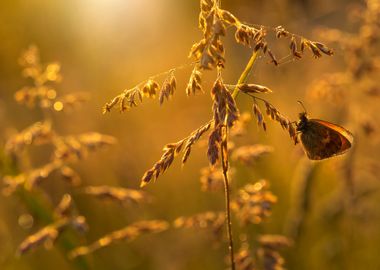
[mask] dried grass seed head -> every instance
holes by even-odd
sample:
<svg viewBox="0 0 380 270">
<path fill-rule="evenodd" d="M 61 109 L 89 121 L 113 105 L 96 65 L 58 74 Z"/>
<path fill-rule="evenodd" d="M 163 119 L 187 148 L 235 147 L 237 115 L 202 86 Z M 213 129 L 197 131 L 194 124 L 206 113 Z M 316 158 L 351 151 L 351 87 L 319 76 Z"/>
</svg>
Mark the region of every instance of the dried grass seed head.
<svg viewBox="0 0 380 270">
<path fill-rule="evenodd" d="M 121 241 L 130 241 L 144 234 L 155 233 L 159 233 L 164 231 L 168 229 L 169 225 L 166 221 L 160 220 L 147 220 L 134 223 L 122 229 L 114 231 L 104 236 L 91 244 L 87 246 L 81 246 L 76 248 L 69 253 L 69 258 L 74 259 L 80 256 L 83 256 L 94 252 L 99 249 L 106 247 Z"/>
<path fill-rule="evenodd" d="M 277 198 L 269 189 L 269 183 L 265 180 L 261 180 L 253 184 L 247 184 L 244 188 L 240 189 L 238 195 L 232 204 L 232 208 L 235 212 L 237 216 L 243 224 L 253 223 L 254 224 L 258 224 L 271 215 L 272 205 L 277 202 Z"/>
<path fill-rule="evenodd" d="M 192 147 L 201 137 L 203 135 L 209 130 L 211 126 L 211 122 L 208 123 L 200 127 L 196 130 L 192 132 L 189 136 L 175 143 L 167 144 L 163 150 L 164 152 L 159 161 L 154 164 L 152 168 L 145 172 L 142 178 L 140 187 L 142 187 L 146 185 L 153 180 L 155 180 L 170 167 L 173 162 L 175 157 L 183 150 L 182 164 L 185 164 L 188 159 L 191 152 Z"/>
<path fill-rule="evenodd" d="M 148 196 L 144 192 L 136 190 L 121 188 L 122 187 L 100 186 L 89 186 L 84 189 L 84 193 L 95 196 L 101 199 L 108 199 L 116 201 L 124 205 L 133 204 L 140 204 L 149 200 Z"/>
<path fill-rule="evenodd" d="M 187 96 L 190 96 L 191 94 L 195 95 L 198 92 L 203 92 L 202 85 L 201 77 L 202 75 L 200 68 L 198 65 L 195 65 L 190 76 L 189 81 L 186 88 L 186 92 Z"/>
<path fill-rule="evenodd" d="M 176 78 L 175 78 L 174 74 L 174 70 L 172 70 L 168 73 L 170 74 L 165 79 L 161 87 L 159 95 L 159 99 L 160 105 L 162 105 L 164 101 L 164 99 L 169 99 L 169 97 L 174 95 L 174 92 L 177 86 Z"/>
<path fill-rule="evenodd" d="M 257 160 L 263 156 L 273 152 L 274 151 L 273 147 L 265 145 L 257 144 L 253 145 L 242 146 L 238 148 L 234 149 L 234 150 L 232 154 L 232 159 L 240 162 L 246 165 L 250 166 L 254 165 Z"/>
<path fill-rule="evenodd" d="M 53 134 L 50 122 L 37 122 L 7 140 L 5 147 L 6 151 L 12 154 L 19 154 L 26 146 L 31 145 L 38 145 L 47 143 L 51 141 Z"/>
<path fill-rule="evenodd" d="M 174 228 L 197 229 L 203 229 L 210 230 L 216 238 L 216 239 L 220 239 L 221 233 L 223 232 L 223 228 L 225 223 L 225 214 L 222 212 L 206 212 L 198 214 L 188 217 L 180 217 L 175 220 L 173 224 Z"/>
<path fill-rule="evenodd" d="M 219 168 L 207 166 L 208 167 L 205 167 L 200 170 L 201 174 L 200 179 L 201 186 L 201 190 L 204 192 L 213 192 L 222 191 L 224 188 L 224 178 L 222 170 L 222 168 Z M 230 168 L 229 170 L 229 174 L 232 178 L 235 172 L 234 168 Z"/>
</svg>

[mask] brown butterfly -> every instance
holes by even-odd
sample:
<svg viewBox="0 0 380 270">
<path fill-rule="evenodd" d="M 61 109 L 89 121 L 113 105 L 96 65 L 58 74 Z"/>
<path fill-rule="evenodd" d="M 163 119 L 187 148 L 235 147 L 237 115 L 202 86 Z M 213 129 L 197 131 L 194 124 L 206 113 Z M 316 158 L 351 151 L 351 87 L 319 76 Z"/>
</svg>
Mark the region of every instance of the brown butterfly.
<svg viewBox="0 0 380 270">
<path fill-rule="evenodd" d="M 353 140 L 353 136 L 351 132 L 340 126 L 329 122 L 317 119 L 308 119 L 306 111 L 299 114 L 300 118 L 296 126 L 297 131 L 301 133 L 300 138 L 304 149 L 309 159 L 314 160 L 320 160 L 343 154 L 352 146 Z M 304 105 L 300 102 L 299 102 L 302 106 Z"/>
</svg>

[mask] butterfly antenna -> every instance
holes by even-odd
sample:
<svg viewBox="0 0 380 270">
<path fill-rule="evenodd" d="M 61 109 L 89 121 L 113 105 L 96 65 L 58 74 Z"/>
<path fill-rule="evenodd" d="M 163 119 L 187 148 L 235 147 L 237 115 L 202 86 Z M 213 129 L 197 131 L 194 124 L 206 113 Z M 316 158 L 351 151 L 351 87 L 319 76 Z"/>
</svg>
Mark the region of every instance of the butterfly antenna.
<svg viewBox="0 0 380 270">
<path fill-rule="evenodd" d="M 301 101 L 297 101 L 302 107 L 304 111 L 306 114 L 307 116 L 307 111 L 304 105 Z"/>
</svg>

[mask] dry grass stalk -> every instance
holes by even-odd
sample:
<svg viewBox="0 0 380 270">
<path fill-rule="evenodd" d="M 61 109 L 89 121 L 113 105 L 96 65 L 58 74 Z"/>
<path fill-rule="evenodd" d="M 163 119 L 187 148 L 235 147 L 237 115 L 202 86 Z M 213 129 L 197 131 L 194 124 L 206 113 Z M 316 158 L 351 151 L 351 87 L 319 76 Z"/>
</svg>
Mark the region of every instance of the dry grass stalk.
<svg viewBox="0 0 380 270">
<path fill-rule="evenodd" d="M 190 156 L 191 150 L 194 144 L 200 139 L 202 135 L 208 131 L 211 127 L 212 123 L 210 122 L 206 124 L 205 124 L 195 131 L 187 138 L 183 152 L 184 152 L 182 160 L 182 164 L 185 164 L 189 156 Z"/>
<path fill-rule="evenodd" d="M 79 185 L 81 182 L 81 178 L 79 174 L 67 165 L 65 165 L 60 168 L 60 173 L 64 180 L 66 182 L 72 186 L 79 186 Z"/>
<path fill-rule="evenodd" d="M 187 160 L 190 154 L 192 146 L 198 141 L 201 136 L 209 130 L 211 126 L 211 121 L 191 133 L 189 136 L 175 143 L 168 144 L 163 148 L 164 153 L 161 157 L 159 161 L 156 162 L 152 168 L 145 172 L 144 176 L 142 178 L 141 183 L 141 187 L 146 185 L 153 180 L 156 180 L 161 174 L 165 172 L 167 168 L 171 165 L 177 155 L 182 151 L 184 152 L 182 161 L 183 165 Z"/>
<path fill-rule="evenodd" d="M 225 61 L 224 56 L 224 47 L 220 37 L 225 36 L 226 28 L 218 12 L 218 5 L 217 1 L 209 0 L 201 0 L 201 11 L 199 17 L 199 27 L 203 33 L 203 39 L 193 45 L 190 51 L 189 57 L 194 57 L 199 64 L 202 69 L 210 69 L 214 68 L 219 64 L 223 65 Z"/>
<path fill-rule="evenodd" d="M 173 224 L 175 228 L 198 229 L 205 229 L 210 230 L 215 237 L 219 240 L 222 233 L 225 222 L 225 212 L 206 212 L 202 213 L 188 217 L 180 217 L 175 220 Z"/>
<path fill-rule="evenodd" d="M 268 47 L 268 42 L 266 41 L 267 31 L 274 31 L 278 38 L 285 37 L 290 39 L 290 55 L 297 59 L 301 58 L 305 48 L 309 49 L 316 58 L 321 57 L 323 53 L 330 56 L 333 54 L 332 50 L 322 43 L 309 40 L 305 38 L 290 33 L 281 26 L 273 28 L 262 26 L 256 27 L 245 24 L 240 21 L 229 11 L 221 9 L 216 1 L 201 1 L 201 10 L 199 18 L 199 26 L 203 33 L 203 39 L 193 45 L 190 52 L 190 56 L 193 56 L 199 62 L 202 69 L 210 69 L 214 68 L 219 64 L 223 66 L 225 61 L 224 56 L 224 46 L 220 38 L 226 34 L 225 30 L 227 26 L 232 26 L 236 28 L 235 37 L 237 42 L 246 46 L 254 48 L 255 51 L 261 50 L 270 57 L 272 63 L 276 66 L 280 64 L 272 51 Z M 297 49 L 299 46 L 300 50 Z"/>
<path fill-rule="evenodd" d="M 65 180 L 73 185 L 79 184 L 80 178 L 78 174 L 66 164 L 70 159 L 83 157 L 87 152 L 95 150 L 104 146 L 114 144 L 115 140 L 113 137 L 100 134 L 95 132 L 82 134 L 78 136 L 70 136 L 64 137 L 59 135 L 53 130 L 51 121 L 46 119 L 42 122 L 37 122 L 24 130 L 8 139 L 5 147 L 8 153 L 13 155 L 20 154 L 28 145 L 52 144 L 54 148 L 54 154 L 52 160 L 42 167 L 21 173 L 15 176 L 6 175 L 4 178 L 5 185 L 4 192 L 9 195 L 21 187 L 27 190 L 33 189 L 42 181 L 46 179 L 55 171 L 59 171 Z M 17 92 L 15 96 L 16 100 L 20 103 L 26 102 L 31 106 L 36 104 L 38 99 L 40 103 L 40 107 L 44 108 L 53 107 L 55 111 L 61 111 L 65 109 L 69 109 L 84 101 L 88 98 L 82 93 L 70 94 L 61 97 L 57 96 L 57 91 L 44 84 L 48 82 L 59 82 L 61 78 L 59 71 L 59 64 L 55 63 L 46 65 L 46 70 L 40 62 L 38 49 L 32 45 L 20 58 L 20 63 L 24 69 L 24 76 L 34 79 L 34 86 L 28 90 L 24 89 Z M 43 104 L 47 105 L 49 100 L 49 106 L 43 106 Z"/>
<path fill-rule="evenodd" d="M 269 183 L 265 180 L 261 180 L 254 184 L 250 184 L 246 185 L 243 189 L 240 189 L 237 197 L 232 203 L 232 208 L 237 216 L 243 224 L 253 223 L 254 224 L 258 224 L 271 215 L 272 205 L 277 202 L 277 197 L 272 194 L 269 190 Z"/>
<path fill-rule="evenodd" d="M 75 161 L 84 157 L 91 151 L 95 151 L 114 144 L 117 142 L 114 137 L 94 132 L 90 132 L 74 136 L 65 136 L 67 137 L 56 136 L 54 143 L 55 150 L 54 151 L 54 159 L 57 160 L 66 162 L 69 161 Z"/>
<path fill-rule="evenodd" d="M 53 134 L 51 127 L 51 122 L 37 122 L 32 125 L 8 139 L 6 143 L 5 148 L 8 153 L 15 154 L 20 153 L 26 146 L 31 145 L 38 145 L 47 143 L 51 141 Z"/>
<path fill-rule="evenodd" d="M 18 254 L 22 255 L 23 254 L 34 248 L 43 244 L 44 244 L 46 248 L 52 247 L 53 246 L 55 241 L 59 235 L 61 230 L 65 227 L 67 223 L 67 219 L 61 219 L 60 222 L 45 227 L 36 233 L 28 237 L 19 245 L 18 250 Z"/>
<path fill-rule="evenodd" d="M 239 111 L 237 107 L 234 99 L 229 91 L 228 91 L 221 78 L 219 77 L 215 82 L 211 90 L 211 95 L 213 102 L 213 108 L 212 106 L 213 114 L 213 119 L 216 126 L 226 124 L 228 128 L 231 128 L 238 119 L 239 115 Z"/>
<path fill-rule="evenodd" d="M 57 206 L 54 211 L 55 216 L 56 216 L 59 218 L 70 216 L 72 209 L 73 205 L 73 201 L 71 196 L 69 194 L 65 194 Z"/>
<path fill-rule="evenodd" d="M 84 188 L 84 193 L 95 196 L 101 199 L 107 199 L 115 201 L 120 203 L 124 205 L 136 204 L 140 204 L 148 201 L 149 198 L 147 196 L 144 192 L 136 190 L 122 188 L 118 187 L 102 186 L 89 186 Z"/>
<path fill-rule="evenodd" d="M 347 76 L 347 73 L 341 73 L 337 72 L 339 73 L 327 74 L 315 81 L 308 87 L 307 91 L 307 95 L 309 99 L 314 100 L 322 100 L 322 99 L 339 106 L 343 106 L 347 101 L 347 86 L 354 83 L 353 76 Z"/>
<path fill-rule="evenodd" d="M 232 159 L 240 162 L 248 166 L 252 166 L 257 160 L 258 159 L 263 156 L 274 151 L 273 147 L 265 145 L 257 144 L 253 145 L 244 146 L 234 149 L 232 156 Z"/>
<path fill-rule="evenodd" d="M 74 93 L 65 95 L 61 97 L 58 97 L 57 99 L 52 105 L 55 111 L 71 111 L 81 106 L 81 105 L 89 100 L 89 97 L 87 93 L 83 93 L 77 92 L 79 93 Z"/>
<path fill-rule="evenodd" d="M 229 135 L 232 137 L 236 137 L 245 135 L 247 132 L 247 127 L 252 118 L 250 113 L 248 112 L 244 112 L 242 113 L 241 113 L 238 119 L 234 124 L 234 125 L 230 130 Z M 233 148 L 230 142 L 229 144 L 229 149 L 231 149 Z"/>
<path fill-rule="evenodd" d="M 249 247 L 247 244 L 243 244 L 235 255 L 236 269 L 239 270 L 256 270 L 259 268 L 257 268 L 255 260 L 249 249 Z"/>
<path fill-rule="evenodd" d="M 291 33 L 286 30 L 281 26 L 279 26 L 274 29 L 276 33 L 276 37 L 279 38 L 283 37 L 290 38 L 290 42 L 289 47 L 292 55 L 296 58 L 301 58 L 303 53 L 306 48 L 310 50 L 316 59 L 322 56 L 321 52 L 322 53 L 326 55 L 331 56 L 333 55 L 333 51 L 324 44 L 320 42 L 312 41 L 305 38 Z M 298 43 L 300 44 L 297 44 L 297 37 L 298 39 Z M 300 48 L 300 50 L 296 49 Z"/>
<path fill-rule="evenodd" d="M 43 85 L 47 82 L 58 82 L 63 78 L 60 74 L 60 64 L 54 62 L 46 65 L 42 65 L 40 61 L 40 57 L 38 48 L 34 45 L 32 45 L 25 51 L 24 51 L 19 60 L 19 64 L 23 67 L 23 76 L 28 78 L 32 78 L 37 86 Z"/>
<path fill-rule="evenodd" d="M 227 228 L 229 233 L 231 266 L 233 270 L 235 269 L 230 213 L 229 190 L 229 181 L 228 177 L 229 169 L 228 135 L 231 128 L 238 122 L 239 112 L 234 99 L 240 91 L 254 98 L 255 104 L 253 109 L 259 125 L 266 129 L 266 125 L 259 107 L 256 103 L 256 99 L 263 101 L 266 108 L 267 116 L 280 123 L 282 127 L 288 131 L 290 136 L 296 141 L 296 133 L 293 124 L 272 105 L 265 100 L 254 96 L 255 94 L 272 92 L 269 88 L 261 85 L 246 83 L 252 67 L 260 52 L 266 54 L 276 66 L 281 63 L 269 47 L 266 38 L 268 31 L 274 32 L 278 38 L 285 38 L 289 39 L 290 56 L 294 58 L 301 58 L 305 49 L 309 49 L 316 58 L 323 54 L 332 55 L 332 51 L 323 44 L 292 34 L 281 27 L 272 28 L 261 26 L 257 27 L 242 23 L 231 12 L 221 9 L 219 0 L 200 0 L 201 9 L 199 19 L 199 26 L 203 34 L 203 38 L 192 46 L 189 56 L 194 58 L 196 62 L 188 84 L 186 90 L 187 95 L 194 94 L 202 89 L 201 84 L 201 70 L 218 68 L 218 76 L 211 91 L 213 117 L 212 121 L 194 132 L 193 139 L 186 138 L 175 143 L 168 144 L 163 148 L 164 153 L 154 166 L 145 173 L 140 186 L 144 186 L 161 175 L 164 171 L 170 167 L 175 158 L 180 152 L 184 150 L 183 164 L 187 159 L 191 151 L 191 147 L 207 130 L 212 129 L 209 137 L 207 155 L 211 166 L 216 165 L 220 160 L 223 173 L 226 201 L 226 216 Z M 226 33 L 226 28 L 231 26 L 236 28 L 235 37 L 237 42 L 253 48 L 253 54 L 232 93 L 227 90 L 228 86 L 223 83 L 221 71 L 225 64 L 225 50 L 221 39 Z M 270 206 L 276 202 L 276 197 L 266 189 L 268 184 L 264 181 L 253 185 L 248 185 L 241 191 L 240 196 L 235 202 L 235 207 L 238 213 L 247 222 L 259 223 L 270 214 Z M 119 105 L 120 112 L 137 104 L 136 100 L 138 96 L 141 102 L 143 94 L 149 97 L 155 97 L 160 85 L 153 80 L 156 76 L 131 89 L 123 92 L 105 105 L 104 112 L 110 111 L 114 106 Z M 168 83 L 164 83 L 166 91 L 161 91 L 160 98 L 160 103 L 172 92 Z M 205 173 L 204 178 L 209 178 L 210 174 Z M 190 224 L 197 224 L 193 219 Z M 255 155 L 250 153 L 249 159 Z M 187 223 L 182 219 L 181 224 Z M 248 160 L 247 150 L 245 154 Z M 251 206 L 253 201 L 254 207 Z"/>
<path fill-rule="evenodd" d="M 103 114 L 109 112 L 116 106 L 118 107 L 120 112 L 126 111 L 133 107 L 137 107 L 138 103 L 142 103 L 144 97 L 151 98 L 155 99 L 158 93 L 159 98 L 159 102 L 161 106 L 166 98 L 168 100 L 174 94 L 177 84 L 174 72 L 183 67 L 179 67 L 154 76 L 140 83 L 133 88 L 124 90 L 121 94 L 118 95 L 108 102 L 103 106 Z M 163 82 L 161 86 L 155 79 L 163 75 L 167 75 Z M 200 83 L 200 77 L 199 79 L 199 85 Z"/>
<path fill-rule="evenodd" d="M 237 107 L 234 99 L 231 94 L 227 89 L 220 78 L 218 78 L 215 83 L 211 91 L 211 95 L 213 100 L 213 108 L 212 106 L 213 113 L 214 129 L 211 133 L 209 137 L 208 149 L 207 153 L 210 165 L 214 166 L 219 159 L 219 155 L 221 154 L 221 150 L 225 152 L 225 157 L 227 157 L 227 132 L 226 128 L 231 128 L 238 119 L 239 117 L 239 111 Z M 222 162 L 226 163 L 226 158 Z"/>
<path fill-rule="evenodd" d="M 289 247 L 293 245 L 293 242 L 288 238 L 284 236 L 280 235 L 260 235 L 258 238 L 258 242 L 259 242 L 262 248 L 277 250 L 282 248 Z"/>
<path fill-rule="evenodd" d="M 31 108 L 37 106 L 43 109 L 47 109 L 58 112 L 74 109 L 76 107 L 87 101 L 88 97 L 85 93 L 77 93 L 60 96 L 55 88 L 50 84 L 54 83 L 56 84 L 61 82 L 62 76 L 60 73 L 60 64 L 55 62 L 46 64 L 42 64 L 40 60 L 39 50 L 36 46 L 32 45 L 24 52 L 20 58 L 19 62 L 23 69 L 23 76 L 33 80 L 33 86 L 28 86 L 24 87 L 15 93 L 15 100 L 20 104 L 26 105 Z"/>
<path fill-rule="evenodd" d="M 122 241 L 131 241 L 144 234 L 155 233 L 159 233 L 164 231 L 168 229 L 169 225 L 166 221 L 158 220 L 152 220 L 150 221 L 143 221 L 137 222 L 122 229 L 109 233 L 93 243 L 87 246 L 82 246 L 77 248 L 70 252 L 69 257 L 72 259 L 92 253 L 100 249 L 116 243 Z"/>
<path fill-rule="evenodd" d="M 224 186 L 222 169 L 208 166 L 201 169 L 200 184 L 201 182 L 201 190 L 204 192 L 214 192 L 223 190 Z M 230 176 L 234 174 L 234 169 L 230 168 L 229 172 Z"/>
<path fill-rule="evenodd" d="M 225 62 L 224 53 L 225 49 L 221 39 L 226 33 L 226 27 L 231 26 L 236 27 L 235 38 L 238 43 L 251 47 L 256 51 L 260 50 L 269 57 L 276 66 L 280 64 L 274 54 L 268 47 L 266 36 L 268 31 L 273 31 L 278 38 L 285 37 L 290 39 L 290 55 L 300 59 L 306 47 L 318 58 L 323 54 L 332 55 L 332 50 L 322 43 L 309 40 L 305 38 L 291 33 L 287 31 L 281 26 L 274 28 L 262 26 L 257 27 L 242 23 L 230 12 L 219 7 L 219 2 L 214 0 L 200 0 L 201 10 L 199 16 L 199 27 L 203 33 L 203 37 L 200 41 L 193 44 L 189 56 L 195 58 L 196 62 L 188 84 L 186 90 L 187 96 L 201 90 L 201 69 L 213 69 L 218 66 L 223 67 Z M 143 95 L 150 97 L 155 97 L 159 89 L 159 84 L 153 79 L 164 74 L 172 75 L 175 68 L 168 71 L 154 76 L 150 79 L 142 82 L 130 89 L 124 91 L 103 106 L 103 113 L 110 112 L 112 108 L 118 105 L 121 112 L 137 105 L 137 98 L 141 103 Z M 173 93 L 173 88 L 166 78 L 164 83 L 164 87 L 171 86 L 165 90 L 167 96 Z M 164 91 L 162 91 L 159 100 L 162 105 L 164 95 Z M 302 49 L 297 51 L 297 46 Z"/>
<path fill-rule="evenodd" d="M 297 145 L 298 141 L 298 140 L 296 132 L 295 123 L 291 121 L 286 117 L 282 114 L 280 112 L 278 109 L 266 100 L 262 98 L 260 98 L 247 92 L 241 91 L 244 93 L 249 96 L 253 99 L 253 106 L 252 110 L 257 120 L 257 124 L 262 127 L 265 132 L 267 128 L 267 127 L 263 117 L 263 113 L 262 113 L 260 108 L 257 103 L 257 100 L 261 101 L 264 103 L 266 110 L 266 115 L 273 120 L 277 122 L 281 125 L 283 129 L 287 130 L 290 137 Z"/>
<path fill-rule="evenodd" d="M 36 233 L 29 236 L 21 243 L 18 249 L 18 254 L 23 254 L 43 244 L 47 247 L 52 247 L 57 237 L 63 237 L 59 244 L 63 250 L 67 250 L 68 246 L 75 246 L 76 236 L 70 235 L 72 230 L 68 230 L 66 234 L 61 233 L 71 226 L 76 230 L 82 232 L 88 228 L 84 217 L 73 213 L 73 202 L 70 195 L 65 195 L 57 207 L 53 210 L 48 199 L 49 195 L 42 188 L 36 192 L 30 192 L 42 182 L 57 172 L 70 184 L 75 185 L 80 182 L 80 177 L 73 169 L 68 166 L 69 159 L 61 159 L 54 156 L 44 165 L 39 168 L 31 169 L 27 171 L 19 171 L 18 167 L 26 167 L 24 163 L 28 158 L 27 146 L 32 145 L 51 144 L 56 155 L 59 147 L 58 142 L 65 141 L 68 137 L 71 144 L 71 152 L 76 152 L 72 155 L 82 156 L 93 150 L 115 142 L 114 138 L 96 133 L 88 133 L 77 136 L 60 136 L 52 127 L 50 110 L 58 112 L 73 109 L 88 99 L 83 93 L 77 93 L 60 96 L 52 85 L 61 82 L 60 67 L 58 63 L 41 64 L 38 51 L 35 46 L 31 46 L 20 58 L 20 63 L 23 68 L 23 76 L 33 79 L 33 86 L 27 86 L 15 93 L 16 101 L 29 107 L 39 107 L 43 109 L 44 120 L 36 123 L 7 140 L 6 148 L 8 154 L 15 158 L 15 164 L 20 165 L 12 168 L 12 173 L 19 175 L 7 175 L 2 177 L 5 184 L 4 193 L 8 195 L 14 192 L 33 215 L 37 222 L 43 224 L 48 224 Z M 73 263 L 87 269 L 87 261 L 81 260 Z"/>
<path fill-rule="evenodd" d="M 289 131 L 290 136 L 293 137 L 295 134 L 294 127 L 293 129 L 291 128 L 292 126 L 289 120 L 278 111 L 274 106 L 267 102 L 265 102 L 266 112 L 267 115 L 273 120 L 281 124 L 281 125 L 284 129 L 288 129 Z"/>
<path fill-rule="evenodd" d="M 189 81 L 186 88 L 186 92 L 187 96 L 190 96 L 191 94 L 195 95 L 198 92 L 203 92 L 202 85 L 201 77 L 202 75 L 200 68 L 198 65 L 195 65 L 189 79 Z"/>
<path fill-rule="evenodd" d="M 263 269 L 268 270 L 285 270 L 284 265 L 285 261 L 284 259 L 278 251 L 275 251 L 267 249 L 260 248 L 258 251 L 258 256 L 263 266 Z"/>
<path fill-rule="evenodd" d="M 279 251 L 280 249 L 292 246 L 292 241 L 285 237 L 281 235 L 262 235 L 258 237 L 258 241 L 261 247 L 257 251 L 257 256 L 260 261 L 260 263 L 263 267 L 263 269 L 268 270 L 285 270 L 284 266 L 285 260 L 281 255 Z"/>
<path fill-rule="evenodd" d="M 41 86 L 39 87 L 25 87 L 16 92 L 14 96 L 16 101 L 20 104 L 25 105 L 31 108 L 35 107 L 38 104 L 39 107 L 44 108 L 48 108 L 52 106 L 53 101 L 56 97 L 57 95 L 56 90 L 52 89 L 48 87 Z"/>
<path fill-rule="evenodd" d="M 265 132 L 267 128 L 266 125 L 266 121 L 265 123 L 263 115 L 257 103 L 255 102 L 254 101 L 252 109 L 253 113 L 255 116 L 257 121 L 257 125 L 260 127 L 262 127 Z"/>
<path fill-rule="evenodd" d="M 174 70 L 173 70 L 171 71 L 170 72 L 168 77 L 167 77 L 163 83 L 160 91 L 159 98 L 160 106 L 164 101 L 164 99 L 169 99 L 169 97 L 174 95 L 174 92 L 177 86 L 176 78 L 175 78 L 174 74 Z"/>
<path fill-rule="evenodd" d="M 137 100 L 141 102 L 142 102 L 143 98 L 143 96 L 142 92 L 139 87 L 135 87 L 133 88 L 128 90 L 124 90 L 123 93 L 115 97 L 110 101 L 104 105 L 103 110 L 103 114 L 110 112 L 113 107 L 118 106 L 120 112 L 123 112 L 130 108 L 137 106 Z"/>
<path fill-rule="evenodd" d="M 207 154 L 209 162 L 212 166 L 214 166 L 220 158 L 219 156 L 222 139 L 222 133 L 221 135 L 222 128 L 221 124 L 220 126 L 215 126 L 213 131 L 210 133 L 209 137 Z"/>
<path fill-rule="evenodd" d="M 92 132 L 83 134 L 76 136 L 60 137 L 52 132 L 49 124 L 48 129 L 44 126 L 37 124 L 12 138 L 7 143 L 9 151 L 16 152 L 20 152 L 23 147 L 27 144 L 35 144 L 45 142 L 48 138 L 55 148 L 53 157 L 51 161 L 42 167 L 34 169 L 29 172 L 24 172 L 15 176 L 7 175 L 2 178 L 5 185 L 3 190 L 4 194 L 10 195 L 20 187 L 31 190 L 38 186 L 42 181 L 47 179 L 53 172 L 58 171 L 62 176 L 64 180 L 74 186 L 80 184 L 80 176 L 71 168 L 65 163 L 81 159 L 87 155 L 89 151 L 94 151 L 104 147 L 116 143 L 113 137 Z"/>
<path fill-rule="evenodd" d="M 259 235 L 257 239 L 257 248 L 251 253 L 247 238 L 245 235 L 241 246 L 241 247 L 236 254 L 236 263 L 237 269 L 246 270 L 255 270 L 259 269 L 266 270 L 285 270 L 284 265 L 284 259 L 279 252 L 281 249 L 289 247 L 293 245 L 293 242 L 288 238 L 281 235 Z"/>
<path fill-rule="evenodd" d="M 71 211 L 72 205 L 72 199 L 70 195 L 66 194 L 58 205 L 54 211 L 55 215 L 55 220 L 52 224 L 48 225 L 37 232 L 29 236 L 19 245 L 17 253 L 20 255 L 24 254 L 29 251 L 36 248 L 41 245 L 45 245 L 45 248 L 49 248 L 53 247 L 56 240 L 65 229 L 70 226 L 81 232 L 85 231 L 87 229 L 87 225 L 84 217 L 82 216 L 72 215 Z"/>
<path fill-rule="evenodd" d="M 236 41 L 242 45 L 254 48 L 255 51 L 261 50 L 271 58 L 271 62 L 276 66 L 280 64 L 273 53 L 268 47 L 268 43 L 266 39 L 268 31 L 272 31 L 276 33 L 277 38 L 285 37 L 290 39 L 290 55 L 297 59 L 301 58 L 305 48 L 308 48 L 316 58 L 321 57 L 322 53 L 330 56 L 333 54 L 332 50 L 322 43 L 312 41 L 300 36 L 292 34 L 280 26 L 273 28 L 262 26 L 256 27 L 243 23 L 229 11 L 221 9 L 218 4 L 218 1 L 201 1 L 201 10 L 199 18 L 199 26 L 203 33 L 203 39 L 193 45 L 190 52 L 190 56 L 194 57 L 199 62 L 202 69 L 213 69 L 219 64 L 223 67 L 225 62 L 224 55 L 224 46 L 220 38 L 226 34 L 226 27 L 231 26 L 236 28 L 235 37 Z M 300 46 L 300 50 L 296 49 Z M 297 47 L 297 41 L 299 45 Z"/>
<path fill-rule="evenodd" d="M 274 92 L 270 89 L 268 87 L 256 84 L 248 84 L 244 83 L 246 84 L 240 84 L 235 86 L 239 88 L 239 90 L 245 93 L 255 94 L 256 93 L 270 93 Z"/>
<path fill-rule="evenodd" d="M 142 87 L 142 92 L 143 96 L 150 98 L 155 98 L 157 94 L 158 90 L 159 92 L 160 87 L 159 83 L 152 79 L 149 79 Z M 124 109 L 123 107 L 122 109 Z"/>
<path fill-rule="evenodd" d="M 15 176 L 7 175 L 3 177 L 3 182 L 5 186 L 3 188 L 3 193 L 6 195 L 10 195 L 15 192 L 18 188 L 22 187 L 26 189 L 26 190 L 30 190 L 34 188 L 44 180 L 48 178 L 53 172 L 59 170 L 62 165 L 60 162 L 52 162 L 45 165 L 40 168 L 34 169 L 29 172 L 24 172 L 19 174 Z"/>
</svg>

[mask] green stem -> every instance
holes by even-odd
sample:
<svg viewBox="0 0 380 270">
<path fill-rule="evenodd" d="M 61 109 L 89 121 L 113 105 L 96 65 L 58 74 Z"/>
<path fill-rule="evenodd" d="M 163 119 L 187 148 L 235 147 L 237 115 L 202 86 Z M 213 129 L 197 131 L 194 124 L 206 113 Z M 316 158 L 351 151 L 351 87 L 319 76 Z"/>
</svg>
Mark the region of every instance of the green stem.
<svg viewBox="0 0 380 270">
<path fill-rule="evenodd" d="M 253 51 L 253 52 L 250 59 L 240 77 L 232 94 L 232 97 L 235 99 L 237 96 L 240 90 L 239 89 L 237 86 L 246 82 L 251 72 L 255 62 L 259 54 L 259 51 Z"/>
</svg>

